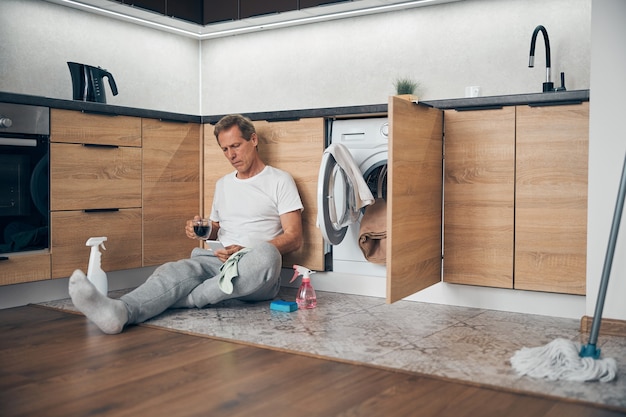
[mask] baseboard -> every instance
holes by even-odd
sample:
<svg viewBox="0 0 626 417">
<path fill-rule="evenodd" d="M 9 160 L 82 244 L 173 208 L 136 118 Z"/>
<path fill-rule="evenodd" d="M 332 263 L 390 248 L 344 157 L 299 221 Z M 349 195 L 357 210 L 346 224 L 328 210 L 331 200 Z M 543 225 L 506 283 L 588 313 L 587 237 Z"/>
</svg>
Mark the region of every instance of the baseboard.
<svg viewBox="0 0 626 417">
<path fill-rule="evenodd" d="M 626 320 L 608 319 L 601 319 L 600 332 L 601 335 L 610 335 L 615 336 L 626 337 Z M 581 317 L 580 331 L 583 333 L 590 333 L 593 321 L 593 317 L 585 316 Z"/>
</svg>

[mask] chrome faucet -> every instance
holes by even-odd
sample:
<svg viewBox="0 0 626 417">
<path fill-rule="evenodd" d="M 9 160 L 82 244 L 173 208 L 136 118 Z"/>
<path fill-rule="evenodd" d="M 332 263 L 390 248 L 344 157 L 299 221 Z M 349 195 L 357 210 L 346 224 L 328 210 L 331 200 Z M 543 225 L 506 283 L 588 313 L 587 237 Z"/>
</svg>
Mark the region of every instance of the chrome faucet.
<svg viewBox="0 0 626 417">
<path fill-rule="evenodd" d="M 547 31 L 544 26 L 538 25 L 534 30 L 531 41 L 529 59 L 529 68 L 534 67 L 534 60 L 536 39 L 540 30 L 542 34 L 544 39 L 546 58 L 546 81 L 543 85 L 543 92 L 550 92 L 555 91 L 553 82 L 551 82 L 551 71 L 550 48 L 549 39 Z"/>
</svg>

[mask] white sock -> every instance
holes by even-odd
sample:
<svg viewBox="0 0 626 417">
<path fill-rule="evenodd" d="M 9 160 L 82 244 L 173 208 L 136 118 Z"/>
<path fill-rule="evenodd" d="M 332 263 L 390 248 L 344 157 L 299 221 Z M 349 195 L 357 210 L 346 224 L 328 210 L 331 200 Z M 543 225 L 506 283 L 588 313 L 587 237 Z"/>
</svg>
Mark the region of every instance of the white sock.
<svg viewBox="0 0 626 417">
<path fill-rule="evenodd" d="M 128 319 L 128 313 L 124 304 L 121 300 L 112 299 L 100 293 L 92 283 L 87 278 L 83 272 L 79 270 L 75 270 L 69 280 L 69 294 L 76 308 L 83 313 L 86 317 L 100 328 L 104 333 L 111 334 L 116 334 L 121 332 Z"/>
</svg>

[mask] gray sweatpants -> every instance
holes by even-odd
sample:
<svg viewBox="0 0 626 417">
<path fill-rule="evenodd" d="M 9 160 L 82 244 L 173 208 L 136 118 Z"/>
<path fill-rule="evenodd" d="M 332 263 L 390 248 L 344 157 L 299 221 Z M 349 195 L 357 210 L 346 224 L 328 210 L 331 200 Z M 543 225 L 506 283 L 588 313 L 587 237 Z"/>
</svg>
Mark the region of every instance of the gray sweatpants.
<svg viewBox="0 0 626 417">
<path fill-rule="evenodd" d="M 211 256 L 209 251 L 199 248 L 193 250 L 190 258 L 164 264 L 157 268 L 145 283 L 120 298 L 126 305 L 129 315 L 128 324 L 140 323 L 153 317 L 174 306 L 202 307 L 209 304 L 214 304 L 227 299 L 237 299 L 247 301 L 261 301 L 273 299 L 278 293 L 280 285 L 280 277 L 282 258 L 276 247 L 269 243 L 262 243 L 242 256 L 238 263 L 238 276 L 232 280 L 234 288 L 232 294 L 226 294 L 218 286 L 219 269 L 222 264 L 218 258 Z"/>
</svg>

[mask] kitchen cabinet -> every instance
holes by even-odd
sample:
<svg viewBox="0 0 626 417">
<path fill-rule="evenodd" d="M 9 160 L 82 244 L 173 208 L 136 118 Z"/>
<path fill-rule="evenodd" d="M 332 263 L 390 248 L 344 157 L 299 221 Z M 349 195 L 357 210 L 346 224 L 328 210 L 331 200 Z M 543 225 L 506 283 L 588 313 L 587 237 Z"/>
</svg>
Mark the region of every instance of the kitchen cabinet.
<svg viewBox="0 0 626 417">
<path fill-rule="evenodd" d="M 107 146 L 133 147 L 140 148 L 142 143 L 141 136 L 141 119 L 136 117 L 98 114 L 69 110 L 51 109 L 51 142 L 61 143 L 88 144 Z"/>
<path fill-rule="evenodd" d="M 201 17 L 201 24 L 205 25 L 219 22 L 232 21 L 239 19 L 239 0 L 221 0 L 217 1 L 213 0 L 203 0 L 203 13 Z M 196 21 L 196 19 L 188 19 L 192 21 Z"/>
<path fill-rule="evenodd" d="M 87 144 L 55 143 L 52 135 L 50 147 L 51 169 L 50 189 L 51 197 L 51 211 L 111 209 L 133 207 L 141 207 L 141 148 L 117 146 L 106 144 Z"/>
<path fill-rule="evenodd" d="M 392 96 L 389 101 L 389 139 L 387 193 L 387 266 L 386 299 L 388 303 L 392 303 L 440 281 L 441 277 L 442 219 L 443 111 L 414 103 L 408 97 Z"/>
<path fill-rule="evenodd" d="M 105 271 L 109 271 L 157 265 L 187 257 L 198 242 L 188 239 L 183 231 L 186 219 L 200 211 L 201 192 L 200 177 L 201 126 L 196 123 L 179 123 L 136 117 L 87 114 L 81 112 L 51 109 L 51 233 L 52 277 L 67 277 L 77 268 L 86 270 L 89 254 L 84 242 L 91 236 L 107 236 L 106 249 L 103 253 L 102 266 Z"/>
<path fill-rule="evenodd" d="M 205 25 L 218 22 L 238 20 L 256 16 L 294 11 L 312 7 L 344 2 L 345 0 L 274 0 L 270 1 L 246 0 L 179 0 L 175 1 L 157 0 L 114 0 L 126 5 L 151 11 L 162 15 L 179 19 L 201 25 Z"/>
<path fill-rule="evenodd" d="M 585 102 L 581 104 L 537 107 L 512 106 L 494 110 L 463 111 L 445 110 L 444 258 L 443 277 L 444 282 L 585 295 L 586 269 L 587 174 L 589 104 Z"/>
<path fill-rule="evenodd" d="M 522 105 L 490 110 L 462 111 L 442 110 L 419 104 L 406 97 L 391 97 L 388 106 L 389 124 L 387 278 L 387 302 L 396 301 L 442 280 L 449 283 L 574 294 L 585 294 L 588 120 L 589 103 L 537 107 Z M 153 265 L 186 257 L 197 243 L 183 234 L 184 221 L 196 212 L 209 216 L 215 180 L 233 170 L 217 144 L 211 126 L 126 116 L 110 116 L 65 110 L 51 109 L 51 252 L 19 254 L 4 262 L 0 285 L 69 276 L 75 268 L 86 269 L 89 254 L 85 242 L 90 236 L 108 236 L 102 267 L 108 271 Z M 325 141 L 325 121 L 322 117 L 287 121 L 254 121 L 260 140 L 259 152 L 267 163 L 292 173 L 303 199 L 304 248 L 284 258 L 286 269 L 296 262 L 315 270 L 325 270 L 325 253 L 321 235 L 316 225 L 318 172 Z M 441 154 L 445 153 L 445 171 Z"/>
<path fill-rule="evenodd" d="M 513 288 L 513 280 L 515 193 L 515 106 L 498 109 L 475 111 L 446 110 L 444 115 L 445 125 L 444 227 L 444 256 L 443 274 L 444 282 L 506 288 Z"/>
<path fill-rule="evenodd" d="M 6 285 L 29 282 L 42 280 L 50 278 L 51 264 L 49 253 L 29 253 L 27 254 L 13 254 L 5 260 L 0 261 L 1 274 L 0 277 L 0 285 Z"/>
<path fill-rule="evenodd" d="M 251 17 L 268 14 L 285 12 L 289 11 L 298 10 L 298 0 L 273 0 L 270 2 L 261 2 L 254 0 L 239 0 L 240 10 L 239 15 L 240 19 L 245 19 Z"/>
<path fill-rule="evenodd" d="M 84 210 L 59 211 L 51 212 L 51 228 L 52 278 L 68 277 L 76 268 L 87 272 L 90 250 L 85 244 L 89 237 L 106 236 L 108 240 L 104 243 L 106 250 L 102 250 L 102 267 L 104 271 L 110 271 L 141 267 L 141 208 L 123 208 L 115 210 L 92 211 Z"/>
<path fill-rule="evenodd" d="M 105 271 L 151 266 L 188 257 L 191 251 L 198 243 L 187 238 L 184 232 L 185 220 L 200 211 L 201 194 L 200 175 L 201 127 L 196 123 L 181 123 L 126 116 L 110 116 L 55 109 L 51 110 L 50 188 L 51 202 L 51 269 L 46 276 L 56 278 L 69 276 L 76 268 L 86 269 L 90 255 L 84 243 L 91 236 L 107 236 L 106 249 L 102 258 L 102 266 Z"/>
<path fill-rule="evenodd" d="M 148 266 L 189 257 L 193 248 L 198 246 L 198 242 L 188 238 L 184 231 L 186 221 L 201 212 L 201 177 L 200 172 L 202 131 L 199 123 L 181 123 L 148 119 L 142 119 L 143 144 L 142 169 L 143 192 L 142 197 L 143 221 L 143 265 Z"/>
<path fill-rule="evenodd" d="M 142 265 L 141 206 L 142 187 L 141 180 L 141 119 L 127 116 L 109 116 L 55 109 L 51 109 L 50 182 L 51 277 L 68 277 L 77 268 L 86 269 L 90 253 L 85 245 L 88 238 L 95 236 L 107 236 L 106 251 L 101 259 L 104 271 L 139 267 Z"/>
<path fill-rule="evenodd" d="M 284 266 L 291 269 L 294 264 L 304 265 L 313 270 L 324 270 L 324 254 L 323 241 L 320 230 L 316 227 L 317 203 L 317 183 L 321 158 L 325 147 L 324 118 L 311 118 L 294 121 L 271 122 L 263 121 L 254 122 L 260 142 L 259 151 L 261 156 L 268 164 L 288 172 L 293 176 L 299 191 L 304 207 L 302 214 L 304 244 L 301 249 L 284 257 L 283 262 Z"/>
<path fill-rule="evenodd" d="M 283 266 L 290 269 L 293 264 L 300 264 L 314 270 L 324 270 L 324 251 L 321 233 L 316 226 L 317 200 L 317 180 L 321 158 L 324 148 L 324 118 L 308 118 L 292 121 L 281 121 L 277 122 L 255 121 L 254 123 L 259 139 L 259 152 L 263 160 L 268 164 L 288 172 L 293 176 L 301 196 L 304 207 L 302 215 L 303 225 L 304 243 L 301 249 L 284 257 Z M 204 216 L 209 217 L 212 202 L 215 182 L 221 177 L 234 169 L 225 157 L 213 134 L 213 125 L 205 124 L 204 129 Z"/>
<path fill-rule="evenodd" d="M 516 199 L 514 288 L 521 289 L 584 295 L 586 291 L 587 213 L 589 113 L 589 102 L 576 105 L 541 107 L 517 106 L 516 125 Z"/>
</svg>

